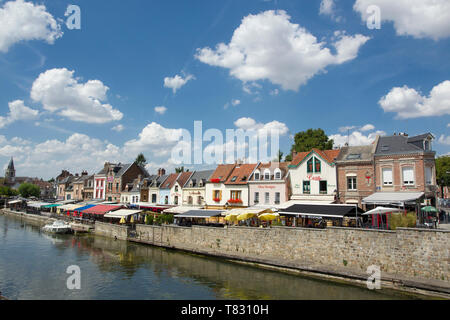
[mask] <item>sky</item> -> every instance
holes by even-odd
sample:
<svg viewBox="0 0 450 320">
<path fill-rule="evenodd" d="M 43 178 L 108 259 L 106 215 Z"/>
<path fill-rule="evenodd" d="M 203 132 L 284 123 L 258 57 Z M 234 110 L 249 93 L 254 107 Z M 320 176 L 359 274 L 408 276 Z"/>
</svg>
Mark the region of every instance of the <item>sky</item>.
<svg viewBox="0 0 450 320">
<path fill-rule="evenodd" d="M 227 129 L 253 129 L 257 137 L 271 129 L 280 134 L 279 146 L 285 155 L 289 153 L 295 133 L 312 128 L 322 128 L 338 147 L 349 141 L 352 146 L 371 143 L 376 136 L 404 132 L 413 135 L 430 132 L 435 136 L 433 147 L 438 155 L 450 154 L 450 2 L 446 0 L 303 0 L 254 0 L 136 1 L 67 1 L 61 0 L 35 1 L 0 1 L 0 163 L 5 169 L 12 155 L 18 176 L 56 177 L 64 168 L 74 173 L 88 170 L 90 174 L 100 170 L 104 162 L 131 162 L 141 151 L 146 156 L 150 173 L 163 166 L 168 172 L 180 165 L 194 169 L 212 167 L 173 162 L 171 152 L 186 130 L 194 135 L 194 121 L 202 121 L 202 130 L 217 129 L 225 135 Z"/>
</svg>

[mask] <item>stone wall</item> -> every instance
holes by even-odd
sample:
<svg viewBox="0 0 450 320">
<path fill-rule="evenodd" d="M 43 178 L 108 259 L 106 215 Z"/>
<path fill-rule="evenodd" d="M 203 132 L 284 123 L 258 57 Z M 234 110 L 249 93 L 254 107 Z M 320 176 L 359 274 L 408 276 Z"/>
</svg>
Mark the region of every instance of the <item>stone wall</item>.
<svg viewBox="0 0 450 320">
<path fill-rule="evenodd" d="M 98 235 L 114 238 L 117 237 L 117 239 L 123 240 L 127 240 L 128 237 L 129 227 L 107 223 L 103 223 L 96 221 L 95 226 L 95 234 Z"/>
<path fill-rule="evenodd" d="M 138 240 L 151 244 L 225 257 L 313 271 L 344 275 L 365 275 L 368 265 L 379 265 L 383 274 L 394 275 L 394 278 L 419 279 L 431 279 L 450 282 L 450 255 L 450 231 L 400 229 L 393 231 L 385 231 L 330 227 L 326 229 L 313 229 L 274 227 L 269 229 L 239 227 L 217 228 L 196 226 L 190 227 L 137 225 L 136 230 Z"/>
</svg>

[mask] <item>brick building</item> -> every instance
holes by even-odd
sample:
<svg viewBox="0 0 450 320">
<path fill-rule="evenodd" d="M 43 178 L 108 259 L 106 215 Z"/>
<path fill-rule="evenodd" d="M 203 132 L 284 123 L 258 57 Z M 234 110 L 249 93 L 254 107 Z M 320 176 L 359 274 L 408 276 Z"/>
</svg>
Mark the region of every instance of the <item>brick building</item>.
<svg viewBox="0 0 450 320">
<path fill-rule="evenodd" d="M 112 201 L 119 202 L 121 197 L 121 193 L 125 188 L 127 184 L 132 182 L 141 175 L 141 177 L 148 177 L 147 171 L 142 167 L 138 165 L 135 162 L 130 164 L 110 164 L 112 163 L 105 164 L 106 168 L 106 174 L 105 197 L 106 201 Z"/>
</svg>

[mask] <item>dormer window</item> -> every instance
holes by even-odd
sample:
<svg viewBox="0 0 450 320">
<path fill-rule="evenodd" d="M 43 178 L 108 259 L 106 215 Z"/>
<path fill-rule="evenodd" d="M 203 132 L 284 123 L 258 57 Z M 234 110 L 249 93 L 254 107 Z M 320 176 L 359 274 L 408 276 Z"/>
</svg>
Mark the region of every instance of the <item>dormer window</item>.
<svg viewBox="0 0 450 320">
<path fill-rule="evenodd" d="M 276 170 L 275 168 L 275 179 L 281 179 L 281 171 L 278 167 Z"/>
<path fill-rule="evenodd" d="M 258 171 L 256 171 L 254 175 L 254 180 L 260 180 L 260 172 Z"/>
<path fill-rule="evenodd" d="M 424 150 L 427 151 L 431 151 L 431 143 L 430 139 L 426 139 L 425 141 L 424 139 Z"/>
<path fill-rule="evenodd" d="M 264 180 L 270 180 L 270 170 L 268 169 L 267 168 L 264 172 Z"/>
<path fill-rule="evenodd" d="M 237 178 L 237 176 L 234 176 L 231 180 L 231 182 L 235 182 Z"/>
</svg>

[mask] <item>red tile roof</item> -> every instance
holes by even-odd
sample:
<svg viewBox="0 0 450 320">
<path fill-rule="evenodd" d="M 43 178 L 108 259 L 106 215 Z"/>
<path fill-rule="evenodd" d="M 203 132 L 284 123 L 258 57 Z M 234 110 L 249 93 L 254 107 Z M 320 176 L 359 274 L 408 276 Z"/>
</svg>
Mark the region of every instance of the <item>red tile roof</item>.
<svg viewBox="0 0 450 320">
<path fill-rule="evenodd" d="M 234 169 L 229 176 L 225 184 L 237 185 L 240 184 L 246 184 L 248 181 L 251 174 L 255 168 L 256 168 L 257 164 L 242 164 L 240 165 L 235 167 Z M 235 181 L 232 181 L 234 177 L 236 177 Z"/>
<path fill-rule="evenodd" d="M 332 150 L 321 150 L 314 148 L 311 151 L 298 153 L 293 159 L 291 163 L 291 165 L 297 166 L 313 151 L 325 160 L 330 163 L 333 163 L 338 156 L 340 152 L 340 149 Z"/>
<path fill-rule="evenodd" d="M 221 183 L 222 182 L 226 181 L 231 173 L 235 166 L 235 164 L 221 164 L 223 165 L 218 165 L 216 169 L 210 178 L 210 181 L 217 179 L 219 179 Z"/>
<path fill-rule="evenodd" d="M 177 179 L 180 174 L 178 173 L 172 173 L 174 174 L 170 174 L 169 176 L 160 187 L 162 189 L 168 189 L 172 188 L 173 184 L 177 181 Z"/>
<path fill-rule="evenodd" d="M 180 174 L 177 180 L 176 180 L 181 187 L 183 187 L 189 179 L 193 173 L 194 172 L 184 172 Z"/>
</svg>

